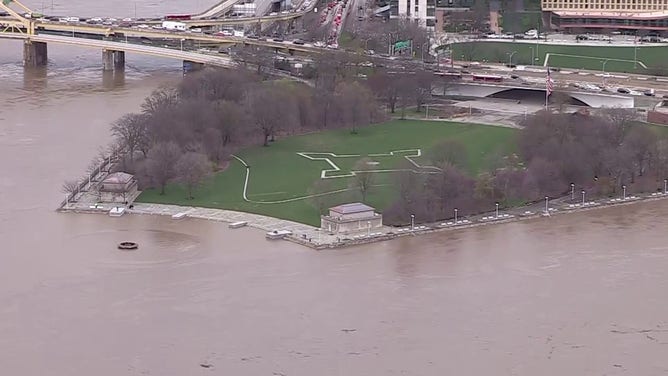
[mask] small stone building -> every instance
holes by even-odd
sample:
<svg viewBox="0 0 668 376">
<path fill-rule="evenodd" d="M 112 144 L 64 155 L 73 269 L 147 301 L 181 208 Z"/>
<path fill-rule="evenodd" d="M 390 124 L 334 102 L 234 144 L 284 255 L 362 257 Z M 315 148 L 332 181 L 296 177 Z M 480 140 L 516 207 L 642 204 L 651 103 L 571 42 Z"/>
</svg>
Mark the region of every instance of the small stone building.
<svg viewBox="0 0 668 376">
<path fill-rule="evenodd" d="M 108 175 L 101 183 L 99 187 L 100 198 L 100 202 L 124 203 L 133 201 L 138 194 L 138 185 L 136 180 L 133 175 L 122 172 L 117 172 Z"/>
<path fill-rule="evenodd" d="M 374 208 L 361 203 L 344 204 L 330 208 L 328 215 L 321 216 L 321 229 L 332 234 L 343 234 L 352 232 L 367 231 L 376 229 L 382 227 L 382 215 L 375 212 Z"/>
</svg>

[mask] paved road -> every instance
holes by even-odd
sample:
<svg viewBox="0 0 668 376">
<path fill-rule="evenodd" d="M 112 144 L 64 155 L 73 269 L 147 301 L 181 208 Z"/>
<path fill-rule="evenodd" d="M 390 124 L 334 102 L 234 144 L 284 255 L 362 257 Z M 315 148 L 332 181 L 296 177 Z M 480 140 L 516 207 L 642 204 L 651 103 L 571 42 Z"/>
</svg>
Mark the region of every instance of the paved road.
<svg viewBox="0 0 668 376">
<path fill-rule="evenodd" d="M 558 87 L 572 87 L 577 83 L 591 83 L 607 89 L 609 92 L 624 95 L 616 92 L 618 88 L 625 88 L 637 92 L 636 94 L 640 95 L 647 90 L 654 89 L 656 96 L 668 95 L 668 77 L 659 77 L 642 75 L 618 73 L 607 73 L 605 74 L 601 71 L 573 70 L 563 69 L 560 71 L 551 73 L 552 78 Z M 482 73 L 499 74 L 509 77 L 513 75 L 518 76 L 517 80 L 509 78 L 510 82 L 514 82 L 521 85 L 523 81 L 533 85 L 544 85 L 546 78 L 546 68 L 538 66 L 534 67 L 527 67 L 521 70 L 509 68 L 500 64 L 486 64 L 478 69 L 472 68 L 461 68 L 468 63 L 455 63 L 455 68 L 467 69 L 473 73 Z"/>
</svg>

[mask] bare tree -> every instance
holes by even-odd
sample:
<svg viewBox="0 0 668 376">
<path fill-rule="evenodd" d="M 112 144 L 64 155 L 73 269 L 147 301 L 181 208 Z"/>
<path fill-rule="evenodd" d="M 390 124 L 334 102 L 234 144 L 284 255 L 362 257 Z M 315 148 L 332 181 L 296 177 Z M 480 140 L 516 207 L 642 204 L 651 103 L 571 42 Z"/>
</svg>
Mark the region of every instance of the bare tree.
<svg viewBox="0 0 668 376">
<path fill-rule="evenodd" d="M 61 187 L 61 191 L 64 193 L 68 194 L 68 195 L 78 191 L 79 187 L 79 183 L 75 180 L 67 180 L 65 181 L 64 181 Z"/>
<path fill-rule="evenodd" d="M 399 87 L 397 78 L 389 75 L 385 71 L 380 71 L 373 74 L 368 78 L 368 84 L 377 97 L 382 98 L 386 101 L 387 106 L 391 113 L 395 112 L 396 107 L 399 96 Z"/>
<path fill-rule="evenodd" d="M 235 101 L 240 101 L 244 93 L 246 87 L 252 82 L 257 80 L 256 76 L 249 74 L 248 70 L 243 68 L 223 69 L 209 68 L 192 75 L 187 76 L 181 83 L 179 87 L 180 96 L 193 99 L 200 101 L 205 100 L 211 102 L 220 100 Z"/>
<path fill-rule="evenodd" d="M 187 191 L 188 199 L 193 199 L 193 190 L 200 186 L 204 179 L 211 171 L 211 163 L 204 154 L 193 152 L 187 152 L 180 157 L 175 165 L 176 175 L 179 181 L 186 187 Z"/>
<path fill-rule="evenodd" d="M 160 194 L 165 195 L 165 187 L 168 182 L 176 176 L 176 166 L 182 153 L 180 148 L 175 142 L 161 142 L 154 145 L 149 151 L 147 161 L 147 173 L 154 182 L 156 184 L 160 187 Z"/>
<path fill-rule="evenodd" d="M 447 139 L 438 142 L 428 150 L 427 156 L 432 163 L 437 166 L 441 166 L 447 163 L 460 168 L 466 167 L 467 161 L 467 154 L 466 147 L 460 141 L 451 139 Z"/>
<path fill-rule="evenodd" d="M 475 0 L 473 7 L 471 8 L 472 16 L 472 25 L 473 32 L 481 32 L 486 31 L 489 20 L 490 15 L 488 2 L 485 0 Z"/>
<path fill-rule="evenodd" d="M 353 134 L 357 133 L 357 128 L 361 125 L 370 123 L 372 108 L 369 107 L 374 105 L 374 100 L 369 90 L 365 87 L 356 82 L 345 82 L 337 87 L 338 95 L 342 106 L 341 117 L 345 126 L 349 128 Z"/>
<path fill-rule="evenodd" d="M 559 113 L 563 113 L 565 110 L 567 105 L 571 104 L 571 97 L 567 93 L 560 91 L 554 91 L 549 97 L 550 102 L 557 107 Z"/>
<path fill-rule="evenodd" d="M 523 189 L 527 198 L 533 200 L 546 196 L 555 196 L 564 191 L 568 183 L 563 181 L 558 167 L 554 161 L 550 161 L 540 158 L 534 158 L 531 162 L 528 167 L 523 185 Z"/>
<path fill-rule="evenodd" d="M 179 99 L 178 92 L 175 88 L 160 88 L 152 92 L 150 96 L 145 99 L 141 106 L 142 112 L 146 114 L 153 115 L 161 111 L 174 106 L 177 104 Z"/>
<path fill-rule="evenodd" d="M 140 150 L 145 150 L 145 147 L 148 143 L 147 124 L 147 117 L 143 114 L 126 114 L 118 120 L 114 122 L 111 129 L 112 133 L 116 138 L 127 150 L 131 161 L 133 161 L 135 151 Z"/>
<path fill-rule="evenodd" d="M 332 204 L 332 198 L 330 192 L 334 191 L 334 185 L 332 179 L 317 179 L 312 185 L 309 189 L 310 200 L 313 206 L 318 210 L 320 214 L 325 214 L 327 210 Z"/>
<path fill-rule="evenodd" d="M 657 179 L 662 180 L 668 178 L 668 139 L 663 138 L 658 140 L 657 140 L 650 160 Z"/>
<path fill-rule="evenodd" d="M 373 162 L 370 158 L 366 157 L 361 159 L 356 162 L 353 168 L 354 174 L 354 179 L 353 184 L 359 191 L 362 197 L 362 201 L 365 202 L 368 195 L 372 188 L 374 181 Z"/>
<path fill-rule="evenodd" d="M 284 96 L 279 87 L 258 87 L 253 91 L 248 94 L 246 106 L 248 113 L 255 126 L 261 133 L 263 137 L 263 146 L 269 146 L 270 136 L 272 139 L 279 129 L 293 126 L 295 123 L 295 103 L 293 98 Z"/>
<path fill-rule="evenodd" d="M 414 96 L 416 103 L 416 110 L 417 112 L 421 111 L 423 105 L 432 95 L 432 86 L 434 79 L 434 74 L 431 72 L 423 70 L 419 70 L 415 72 L 413 91 L 414 89 Z"/>
<path fill-rule="evenodd" d="M 618 142 L 622 141 L 626 134 L 628 129 L 628 126 L 631 125 L 632 121 L 637 120 L 638 116 L 635 109 L 630 109 L 624 108 L 614 107 L 612 108 L 607 108 L 600 111 L 601 116 L 608 121 L 617 128 L 617 136 Z"/>
<path fill-rule="evenodd" d="M 643 176 L 651 156 L 651 152 L 656 144 L 656 134 L 646 127 L 642 126 L 635 126 L 630 129 L 625 138 L 622 147 L 629 149 L 629 153 L 632 155 L 638 176 Z"/>
</svg>

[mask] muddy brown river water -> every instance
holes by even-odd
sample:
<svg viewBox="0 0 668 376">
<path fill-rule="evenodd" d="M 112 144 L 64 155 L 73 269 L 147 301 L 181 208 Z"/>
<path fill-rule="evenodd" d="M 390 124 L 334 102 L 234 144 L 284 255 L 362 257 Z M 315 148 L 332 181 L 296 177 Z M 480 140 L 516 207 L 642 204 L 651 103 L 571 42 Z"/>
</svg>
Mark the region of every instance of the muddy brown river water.
<svg viewBox="0 0 668 376">
<path fill-rule="evenodd" d="M 34 376 L 204 375 L 667 375 L 668 363 L 668 201 L 625 206 L 543 219 L 434 234 L 345 249 L 318 252 L 286 242 L 267 242 L 261 232 L 252 229 L 230 230 L 223 224 L 195 220 L 173 221 L 164 217 L 58 214 L 54 210 L 63 196 L 59 188 L 65 179 L 82 175 L 90 159 L 109 141 L 109 123 L 125 112 L 137 110 L 143 97 L 156 87 L 180 80 L 180 62 L 128 56 L 128 71 L 123 79 L 110 80 L 101 73 L 100 51 L 49 46 L 50 65 L 45 72 L 23 72 L 20 43 L 0 40 L 0 303 L 0 375 Z M 100 15 L 133 16 L 131 2 L 114 1 L 94 3 L 74 0 L 54 6 L 60 15 Z M 195 1 L 136 2 L 139 15 L 191 12 L 209 4 Z M 139 251 L 118 252 L 116 242 L 130 239 L 140 243 Z"/>
</svg>

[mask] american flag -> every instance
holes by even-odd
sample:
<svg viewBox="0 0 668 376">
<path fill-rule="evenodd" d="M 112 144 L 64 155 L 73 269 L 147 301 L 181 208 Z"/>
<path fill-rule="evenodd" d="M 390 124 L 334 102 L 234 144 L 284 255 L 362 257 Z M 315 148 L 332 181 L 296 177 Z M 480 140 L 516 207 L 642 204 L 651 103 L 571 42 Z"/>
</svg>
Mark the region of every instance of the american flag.
<svg viewBox="0 0 668 376">
<path fill-rule="evenodd" d="M 554 90 L 554 82 L 551 77 L 550 69 L 548 66 L 547 70 L 546 83 L 546 96 L 549 96 Z"/>
</svg>

